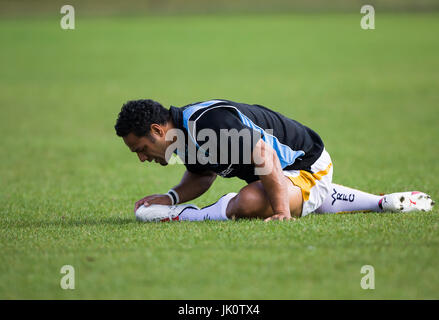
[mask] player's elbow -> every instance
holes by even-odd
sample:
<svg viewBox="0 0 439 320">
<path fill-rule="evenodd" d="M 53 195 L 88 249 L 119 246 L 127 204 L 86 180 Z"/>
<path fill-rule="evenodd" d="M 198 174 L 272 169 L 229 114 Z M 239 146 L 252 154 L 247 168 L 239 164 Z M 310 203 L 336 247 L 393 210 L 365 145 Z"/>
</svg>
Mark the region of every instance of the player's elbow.
<svg viewBox="0 0 439 320">
<path fill-rule="evenodd" d="M 252 163 L 255 167 L 255 174 L 260 175 L 266 175 L 271 173 L 274 169 L 277 157 L 275 152 L 272 147 L 267 145 L 261 138 L 256 145 L 253 151 L 252 156 Z"/>
</svg>

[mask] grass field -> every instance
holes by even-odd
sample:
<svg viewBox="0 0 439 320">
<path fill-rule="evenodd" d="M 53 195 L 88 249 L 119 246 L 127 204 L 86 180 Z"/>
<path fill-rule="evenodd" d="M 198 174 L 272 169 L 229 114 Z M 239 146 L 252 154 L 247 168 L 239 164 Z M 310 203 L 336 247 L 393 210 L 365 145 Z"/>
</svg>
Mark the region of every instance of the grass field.
<svg viewBox="0 0 439 320">
<path fill-rule="evenodd" d="M 420 189 L 439 200 L 439 153 L 439 67 L 439 14 L 377 14 L 375 30 L 361 30 L 359 14 L 324 14 L 282 15 L 269 15 L 81 18 L 77 16 L 75 31 L 62 31 L 59 26 L 59 16 L 51 18 L 7 19 L 0 20 L 0 107 L 1 158 L 0 163 L 0 299 L 144 298 L 149 299 L 302 299 L 306 298 L 353 299 L 439 298 L 439 217 L 437 208 L 431 213 L 331 215 L 312 216 L 286 223 L 256 221 L 142 224 L 134 221 L 133 203 L 145 195 L 164 192 L 178 183 L 185 167 L 141 164 L 114 133 L 114 123 L 122 103 L 130 99 L 148 97 L 176 107 L 204 99 L 219 98 L 266 105 L 313 128 L 322 136 L 334 162 L 334 181 L 369 192 L 382 193 Z M 208 205 L 225 193 L 239 190 L 244 182 L 218 178 L 212 188 L 194 203 L 200 206 Z M 76 270 L 76 290 L 61 290 L 60 267 L 71 264 Z M 375 269 L 375 290 L 363 290 L 360 286 L 362 265 L 372 265 Z"/>
</svg>

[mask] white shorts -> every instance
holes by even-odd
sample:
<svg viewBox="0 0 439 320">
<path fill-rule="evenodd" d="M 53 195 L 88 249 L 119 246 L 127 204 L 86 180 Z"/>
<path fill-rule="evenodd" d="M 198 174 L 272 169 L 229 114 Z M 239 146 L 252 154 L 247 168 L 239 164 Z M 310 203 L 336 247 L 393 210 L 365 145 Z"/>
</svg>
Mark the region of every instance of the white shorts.
<svg viewBox="0 0 439 320">
<path fill-rule="evenodd" d="M 324 149 L 321 155 L 311 167 L 311 172 L 300 170 L 284 170 L 284 175 L 288 177 L 293 183 L 293 184 L 301 189 L 303 198 L 302 217 L 305 216 L 314 211 L 322 205 L 325 198 L 329 195 L 331 188 L 333 172 L 333 165 L 329 153 Z"/>
</svg>

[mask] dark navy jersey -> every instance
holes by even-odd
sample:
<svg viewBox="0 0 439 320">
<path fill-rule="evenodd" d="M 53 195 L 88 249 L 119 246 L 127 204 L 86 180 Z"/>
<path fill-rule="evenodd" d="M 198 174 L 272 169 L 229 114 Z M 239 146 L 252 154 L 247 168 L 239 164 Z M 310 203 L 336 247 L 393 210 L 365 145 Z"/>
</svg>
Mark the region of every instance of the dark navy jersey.
<svg viewBox="0 0 439 320">
<path fill-rule="evenodd" d="M 311 171 L 310 167 L 320 156 L 324 148 L 324 144 L 318 134 L 309 128 L 261 105 L 250 105 L 227 100 L 217 99 L 188 105 L 180 108 L 170 107 L 171 117 L 175 125 L 185 133 L 184 148 L 175 151 L 183 161 L 188 171 L 199 173 L 205 171 L 212 171 L 224 177 L 238 177 L 249 183 L 260 179 L 255 173 L 255 167 L 250 162 L 252 153 L 255 145 L 261 139 L 272 147 L 276 152 L 283 170 L 302 170 Z M 212 137 L 212 133 L 215 133 L 216 141 Z"/>
</svg>

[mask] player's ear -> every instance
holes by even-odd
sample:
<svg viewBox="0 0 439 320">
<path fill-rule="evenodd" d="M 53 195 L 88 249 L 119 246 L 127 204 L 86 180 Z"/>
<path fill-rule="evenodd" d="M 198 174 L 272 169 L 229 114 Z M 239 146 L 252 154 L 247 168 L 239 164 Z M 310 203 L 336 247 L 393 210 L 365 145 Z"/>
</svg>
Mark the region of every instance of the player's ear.
<svg viewBox="0 0 439 320">
<path fill-rule="evenodd" d="M 161 125 L 153 123 L 150 128 L 151 128 L 151 134 L 154 135 L 161 137 L 165 136 L 165 132 Z"/>
</svg>

